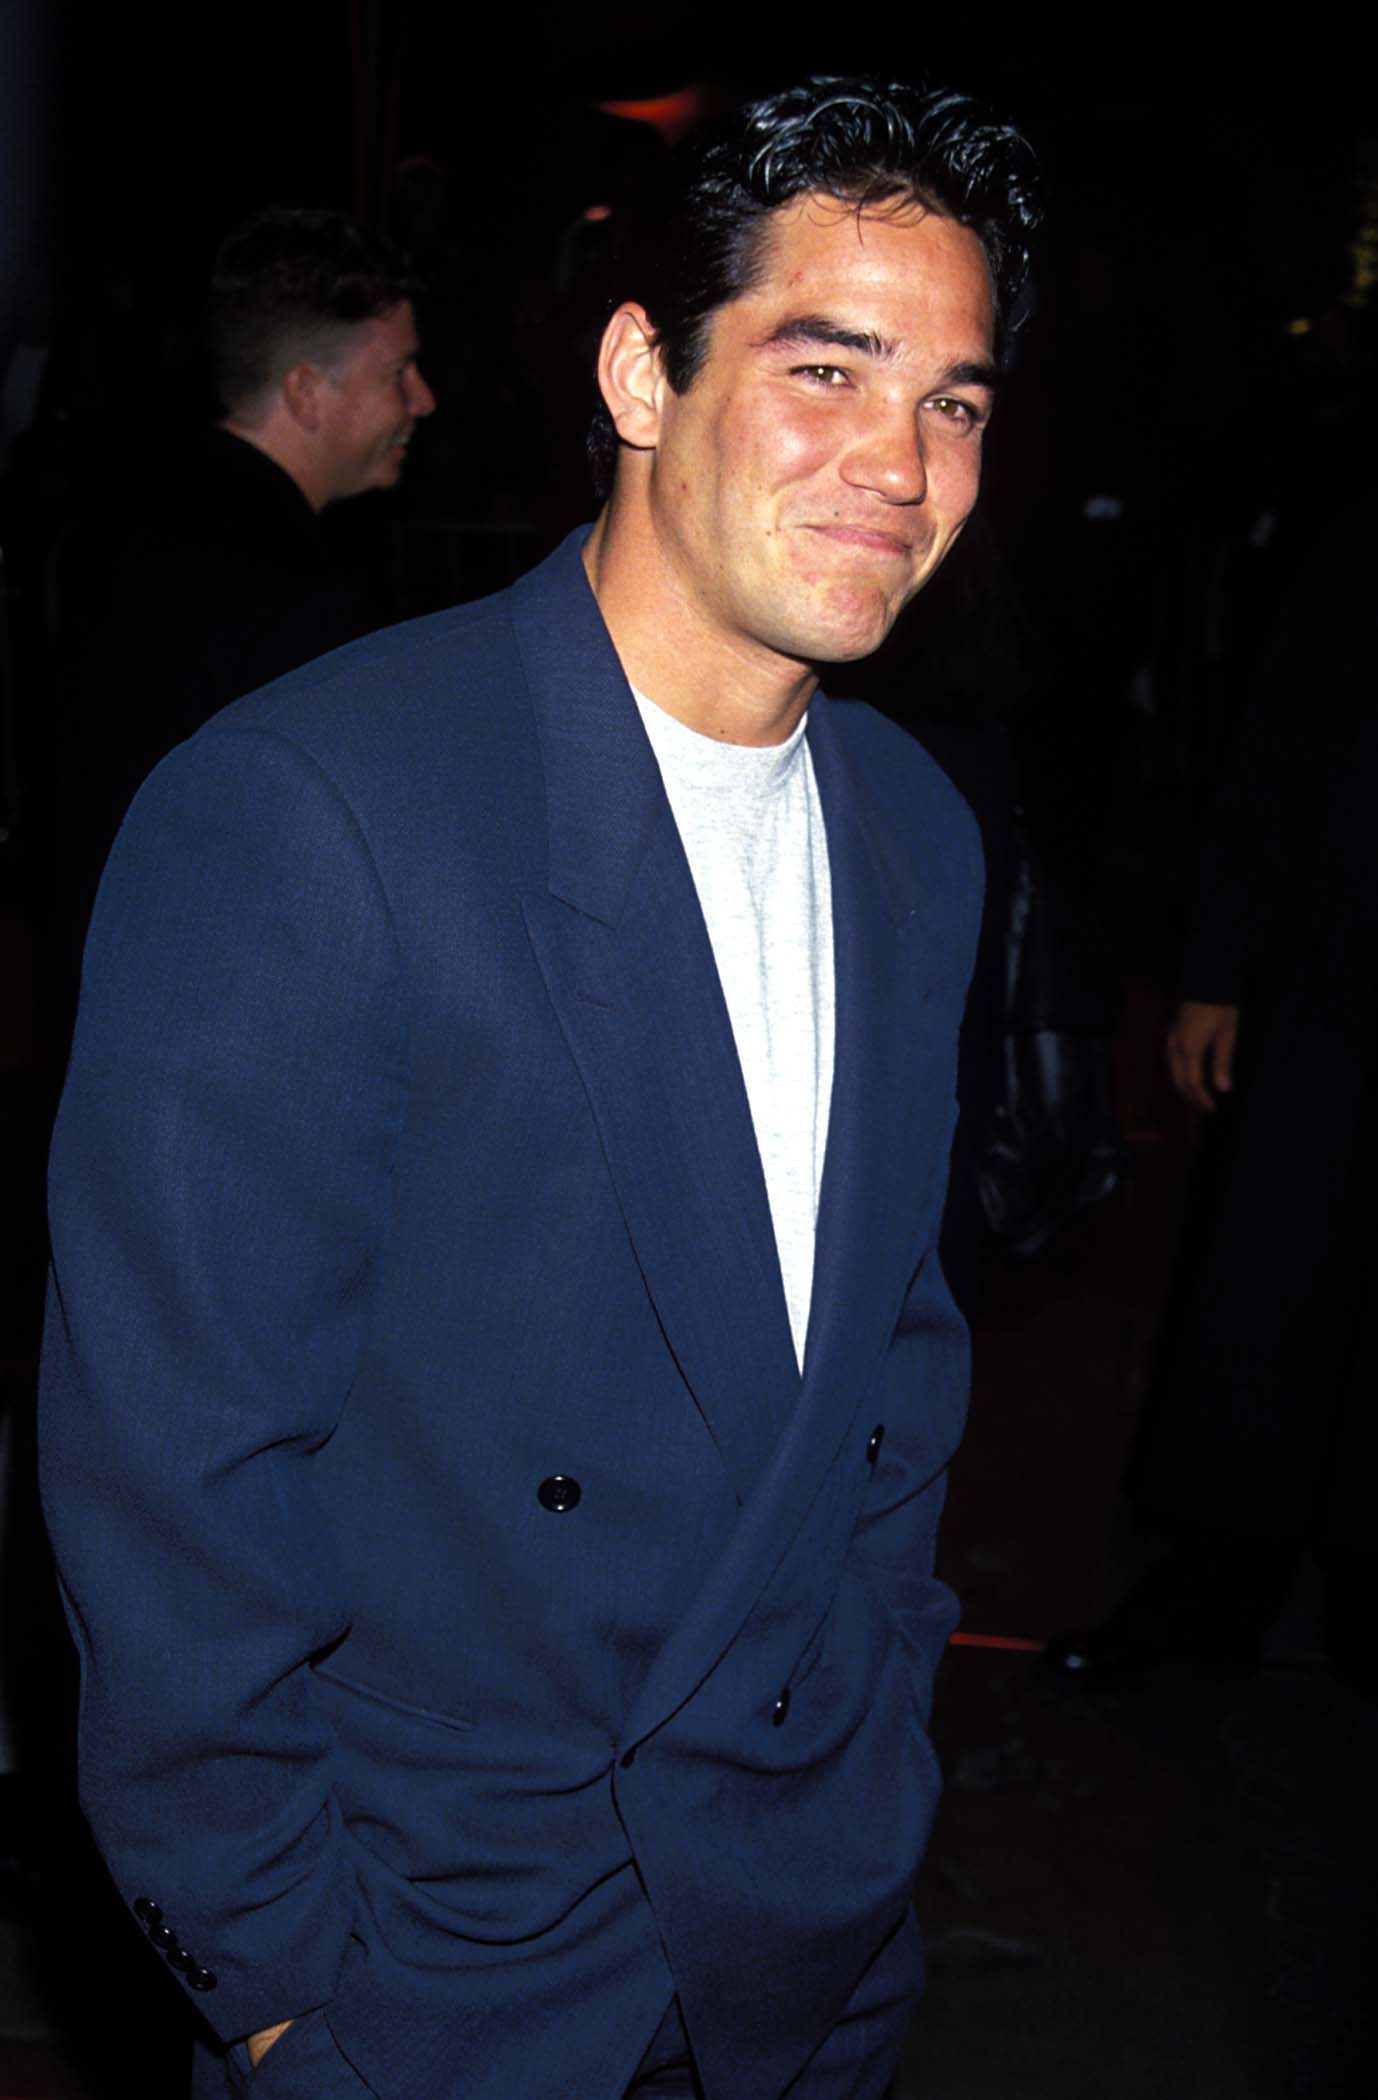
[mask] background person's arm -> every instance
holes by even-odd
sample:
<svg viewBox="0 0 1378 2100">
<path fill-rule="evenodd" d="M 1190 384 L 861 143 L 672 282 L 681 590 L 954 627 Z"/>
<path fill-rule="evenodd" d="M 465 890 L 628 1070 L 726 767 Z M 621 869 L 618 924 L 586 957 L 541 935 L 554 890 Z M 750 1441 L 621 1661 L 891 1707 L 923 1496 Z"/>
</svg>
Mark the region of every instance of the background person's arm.
<svg viewBox="0 0 1378 2100">
<path fill-rule="evenodd" d="M 1173 1084 L 1184 1099 L 1201 1110 L 1214 1113 L 1218 1096 L 1232 1091 L 1239 1018 L 1238 1004 L 1183 1000 L 1176 1010 L 1166 1036 L 1165 1053 Z"/>
</svg>

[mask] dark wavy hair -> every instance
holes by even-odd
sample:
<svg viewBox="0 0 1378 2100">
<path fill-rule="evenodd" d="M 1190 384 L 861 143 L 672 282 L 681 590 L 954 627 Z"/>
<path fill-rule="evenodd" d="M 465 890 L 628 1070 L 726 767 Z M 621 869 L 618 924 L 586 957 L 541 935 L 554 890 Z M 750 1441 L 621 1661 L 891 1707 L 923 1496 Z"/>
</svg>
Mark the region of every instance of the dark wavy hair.
<svg viewBox="0 0 1378 2100">
<path fill-rule="evenodd" d="M 624 256 L 622 294 L 640 299 L 654 327 L 669 383 L 680 394 L 691 386 L 706 357 L 713 313 L 757 284 L 764 266 L 766 232 L 772 214 L 801 195 L 823 193 L 863 210 L 911 201 L 970 228 L 979 237 L 987 257 L 995 296 L 997 351 L 1021 318 L 1020 299 L 1029 272 L 1029 243 L 1041 217 L 1037 158 L 1020 132 L 962 93 L 854 78 L 820 76 L 742 108 L 693 134 L 676 155 L 665 196 Z M 611 486 L 618 442 L 610 417 L 600 404 L 589 439 L 590 462 L 600 498 Z"/>
<path fill-rule="evenodd" d="M 222 408 L 232 413 L 248 408 L 271 388 L 293 364 L 304 361 L 330 366 L 347 353 L 353 329 L 419 294 L 408 258 L 394 242 L 335 210 L 275 208 L 262 211 L 227 236 L 217 253 L 208 298 L 207 331 L 213 368 Z"/>
</svg>

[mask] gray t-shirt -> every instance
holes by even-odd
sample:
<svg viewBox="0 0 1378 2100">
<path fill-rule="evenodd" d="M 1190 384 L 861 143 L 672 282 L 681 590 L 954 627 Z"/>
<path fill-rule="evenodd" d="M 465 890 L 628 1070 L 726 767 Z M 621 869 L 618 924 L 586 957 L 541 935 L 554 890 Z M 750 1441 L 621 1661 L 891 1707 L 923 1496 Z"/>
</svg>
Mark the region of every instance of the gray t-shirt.
<svg viewBox="0 0 1378 2100">
<path fill-rule="evenodd" d="M 829 1115 L 834 1055 L 834 979 L 830 876 L 825 830 L 806 735 L 806 717 L 786 743 L 759 748 L 726 743 L 701 735 L 635 692 L 697 890 L 731 1021 L 764 1174 L 796 1354 L 802 1369 L 812 1285 L 816 1222 Z"/>
</svg>

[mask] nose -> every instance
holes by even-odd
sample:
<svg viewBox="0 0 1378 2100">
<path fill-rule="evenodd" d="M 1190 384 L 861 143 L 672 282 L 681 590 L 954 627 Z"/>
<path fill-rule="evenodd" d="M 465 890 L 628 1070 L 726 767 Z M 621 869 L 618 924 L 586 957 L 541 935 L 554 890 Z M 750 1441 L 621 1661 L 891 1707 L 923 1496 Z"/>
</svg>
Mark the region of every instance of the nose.
<svg viewBox="0 0 1378 2100">
<path fill-rule="evenodd" d="M 868 490 L 893 505 L 922 503 L 927 491 L 926 465 L 920 428 L 910 406 L 887 406 L 872 415 L 840 462 L 841 477 L 851 487 Z"/>
<path fill-rule="evenodd" d="M 407 404 L 410 415 L 415 419 L 427 416 L 433 412 L 436 406 L 436 400 L 432 390 L 419 370 L 412 366 L 407 373 Z"/>
</svg>

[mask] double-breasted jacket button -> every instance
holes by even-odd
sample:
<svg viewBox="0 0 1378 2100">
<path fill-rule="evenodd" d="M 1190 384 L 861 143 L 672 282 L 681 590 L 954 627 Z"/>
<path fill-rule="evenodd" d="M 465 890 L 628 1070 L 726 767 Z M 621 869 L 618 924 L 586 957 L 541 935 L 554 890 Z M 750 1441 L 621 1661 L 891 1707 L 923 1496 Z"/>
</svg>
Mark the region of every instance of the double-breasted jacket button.
<svg viewBox="0 0 1378 2100">
<path fill-rule="evenodd" d="M 194 1958 L 188 1950 L 180 1946 L 175 1946 L 166 1952 L 167 1963 L 176 1971 L 185 1972 L 196 1966 Z"/>
<path fill-rule="evenodd" d="M 200 1992 L 208 1992 L 216 1987 L 218 1978 L 208 1969 L 199 1965 L 193 1965 L 186 1971 L 186 1982 L 191 1989 Z"/>
<path fill-rule="evenodd" d="M 150 1927 L 148 1933 L 151 1943 L 161 1951 L 165 1951 L 177 1948 L 179 1944 L 178 1936 L 170 1925 L 161 1922 Z"/>
<path fill-rule="evenodd" d="M 771 1715 L 772 1723 L 776 1728 L 784 1724 L 790 1708 L 790 1691 L 787 1685 L 776 1699 Z"/>
<path fill-rule="evenodd" d="M 883 1424 L 878 1424 L 874 1429 L 867 1444 L 866 1453 L 867 1466 L 874 1467 L 884 1440 L 885 1430 Z"/>
<path fill-rule="evenodd" d="M 155 1926 L 162 1921 L 162 1912 L 160 1906 L 150 1898 L 141 1897 L 134 1900 L 132 1907 L 134 1914 L 139 1921 L 147 1927 Z"/>
<path fill-rule="evenodd" d="M 571 1477 L 557 1474 L 542 1481 L 537 1490 L 538 1500 L 545 1509 L 553 1513 L 564 1513 L 574 1509 L 581 1500 L 582 1490 L 578 1481 Z"/>
</svg>

